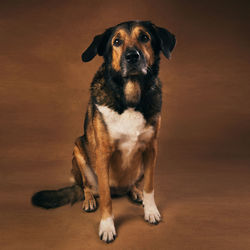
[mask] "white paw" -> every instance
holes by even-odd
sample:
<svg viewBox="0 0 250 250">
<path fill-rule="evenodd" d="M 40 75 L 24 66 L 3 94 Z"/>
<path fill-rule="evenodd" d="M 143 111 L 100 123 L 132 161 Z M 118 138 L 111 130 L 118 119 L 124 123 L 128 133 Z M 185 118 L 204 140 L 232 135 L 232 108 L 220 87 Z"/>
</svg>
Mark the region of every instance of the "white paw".
<svg viewBox="0 0 250 250">
<path fill-rule="evenodd" d="M 161 216 L 158 210 L 154 200 L 154 191 L 150 192 L 152 193 L 146 193 L 144 190 L 143 193 L 143 197 L 144 213 L 144 217 L 146 221 L 152 224 L 157 224 L 160 222 L 161 218 Z"/>
<path fill-rule="evenodd" d="M 103 219 L 101 220 L 99 228 L 99 235 L 100 239 L 106 242 L 107 243 L 109 243 L 115 240 L 116 236 L 116 233 L 114 225 L 113 216 L 111 218 L 111 216 L 107 218 L 103 220 Z"/>
</svg>

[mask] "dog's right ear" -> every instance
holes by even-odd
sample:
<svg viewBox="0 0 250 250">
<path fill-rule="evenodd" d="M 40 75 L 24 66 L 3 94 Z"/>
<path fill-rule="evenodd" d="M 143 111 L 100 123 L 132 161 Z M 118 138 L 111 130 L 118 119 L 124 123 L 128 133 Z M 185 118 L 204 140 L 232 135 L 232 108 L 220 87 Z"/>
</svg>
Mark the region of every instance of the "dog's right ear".
<svg viewBox="0 0 250 250">
<path fill-rule="evenodd" d="M 88 62 L 94 58 L 98 53 L 99 56 L 103 56 L 106 50 L 109 39 L 112 32 L 113 28 L 109 28 L 102 34 L 95 36 L 92 42 L 88 48 L 84 51 L 82 55 L 82 59 L 84 62 Z"/>
</svg>

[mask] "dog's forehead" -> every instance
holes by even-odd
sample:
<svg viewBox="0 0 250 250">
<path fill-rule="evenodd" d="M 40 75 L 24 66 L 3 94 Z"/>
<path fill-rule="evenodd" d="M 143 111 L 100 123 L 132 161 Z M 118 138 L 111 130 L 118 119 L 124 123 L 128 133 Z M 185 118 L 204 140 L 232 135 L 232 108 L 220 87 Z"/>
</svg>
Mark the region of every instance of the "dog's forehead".
<svg viewBox="0 0 250 250">
<path fill-rule="evenodd" d="M 127 33 L 129 35 L 131 35 L 131 33 L 140 30 L 142 30 L 146 32 L 149 32 L 147 25 L 146 26 L 145 22 L 137 21 L 128 21 L 130 22 L 126 22 L 118 24 L 115 28 L 113 32 L 113 36 L 120 32 Z"/>
<path fill-rule="evenodd" d="M 131 31 L 133 28 L 134 27 L 142 23 L 138 21 L 127 21 L 129 22 L 125 22 L 121 23 L 116 26 L 116 30 L 120 29 L 124 29 L 128 31 L 128 32 L 132 32 Z"/>
</svg>

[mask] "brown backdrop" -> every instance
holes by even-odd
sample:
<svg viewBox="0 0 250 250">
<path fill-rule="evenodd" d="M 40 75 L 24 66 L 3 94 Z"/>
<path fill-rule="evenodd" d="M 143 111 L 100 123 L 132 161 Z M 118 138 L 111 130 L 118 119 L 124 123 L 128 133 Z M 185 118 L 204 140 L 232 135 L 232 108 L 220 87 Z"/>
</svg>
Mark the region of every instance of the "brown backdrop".
<svg viewBox="0 0 250 250">
<path fill-rule="evenodd" d="M 104 247 L 111 249 L 228 249 L 250 249 L 250 163 L 249 159 L 250 139 L 250 124 L 249 49 L 249 5 L 239 1 L 158 1 L 154 0 L 100 1 L 1 1 L 0 70 L 1 135 L 0 146 L 1 168 L 0 245 L 2 249 L 100 249 Z M 170 61 L 162 57 L 160 75 L 163 84 L 164 100 L 162 126 L 159 142 L 160 149 L 156 174 L 156 201 L 163 216 L 163 222 L 156 227 L 147 225 L 143 220 L 143 209 L 129 202 L 126 197 L 115 199 L 113 203 L 115 219 L 119 236 L 112 245 L 106 246 L 97 237 L 99 218 L 99 211 L 93 214 L 81 213 L 81 203 L 48 211 L 32 207 L 30 201 L 31 194 L 39 189 L 64 187 L 68 183 L 73 143 L 76 137 L 82 134 L 83 119 L 89 96 L 89 87 L 92 77 L 103 59 L 97 58 L 87 64 L 82 63 L 80 57 L 82 52 L 90 43 L 94 35 L 120 22 L 134 19 L 151 20 L 156 24 L 167 28 L 177 36 L 177 45 Z"/>
</svg>

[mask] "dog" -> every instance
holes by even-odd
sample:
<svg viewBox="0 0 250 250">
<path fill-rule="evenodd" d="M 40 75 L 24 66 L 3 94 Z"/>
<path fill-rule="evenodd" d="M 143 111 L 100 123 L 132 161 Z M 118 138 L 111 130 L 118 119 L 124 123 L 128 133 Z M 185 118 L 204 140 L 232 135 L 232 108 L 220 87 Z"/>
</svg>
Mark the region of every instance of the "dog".
<svg viewBox="0 0 250 250">
<path fill-rule="evenodd" d="M 73 152 L 72 173 L 75 185 L 57 190 L 40 191 L 32 197 L 32 204 L 45 208 L 53 208 L 83 200 L 83 210 L 87 212 L 94 212 L 97 207 L 96 197 L 99 196 L 99 201 L 101 213 L 101 219 L 99 227 L 99 233 L 100 239 L 107 243 L 112 242 L 116 237 L 111 197 L 113 195 L 129 194 L 130 198 L 137 203 L 143 203 L 145 220 L 152 224 L 159 224 L 161 217 L 154 200 L 154 172 L 156 163 L 157 147 L 157 139 L 159 132 L 161 120 L 162 93 L 160 81 L 158 77 L 160 57 L 161 51 L 168 60 L 176 42 L 175 36 L 166 29 L 158 27 L 149 21 L 128 21 L 107 29 L 103 34 L 96 35 L 92 42 L 82 55 L 82 61 L 87 62 L 93 59 L 97 54 L 105 60 L 95 75 L 90 88 L 91 97 L 88 105 L 84 123 L 84 134 L 76 140 Z M 143 190 L 139 189 L 143 182 Z"/>
</svg>

